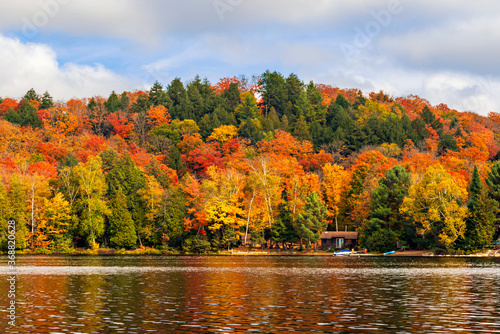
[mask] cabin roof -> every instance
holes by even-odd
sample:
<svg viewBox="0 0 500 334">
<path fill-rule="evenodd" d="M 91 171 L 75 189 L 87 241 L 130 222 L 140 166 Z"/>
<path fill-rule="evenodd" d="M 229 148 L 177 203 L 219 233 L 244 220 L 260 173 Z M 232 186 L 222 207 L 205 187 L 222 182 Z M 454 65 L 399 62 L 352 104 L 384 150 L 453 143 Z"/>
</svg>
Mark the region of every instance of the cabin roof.
<svg viewBox="0 0 500 334">
<path fill-rule="evenodd" d="M 321 239 L 325 239 L 342 238 L 351 240 L 355 240 L 358 239 L 358 232 L 354 232 L 338 231 L 339 232 L 333 231 L 326 231 L 321 233 Z"/>
</svg>

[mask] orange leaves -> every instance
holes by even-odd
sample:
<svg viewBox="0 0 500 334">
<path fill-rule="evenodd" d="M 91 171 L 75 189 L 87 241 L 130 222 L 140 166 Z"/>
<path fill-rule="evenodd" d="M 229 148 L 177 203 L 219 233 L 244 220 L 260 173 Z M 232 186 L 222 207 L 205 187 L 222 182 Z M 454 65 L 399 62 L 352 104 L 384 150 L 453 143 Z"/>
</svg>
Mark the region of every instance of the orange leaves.
<svg viewBox="0 0 500 334">
<path fill-rule="evenodd" d="M 68 154 L 68 150 L 66 149 L 57 147 L 57 146 L 50 142 L 38 142 L 36 149 L 42 156 L 51 157 L 57 160 L 59 160 L 63 158 Z"/>
<path fill-rule="evenodd" d="M 36 162 L 29 165 L 28 169 L 28 173 L 33 174 L 31 175 L 37 174 L 44 177 L 48 179 L 53 179 L 57 178 L 57 169 L 51 164 L 45 161 L 39 161 L 41 162 Z"/>
<path fill-rule="evenodd" d="M 186 154 L 191 151 L 202 146 L 204 144 L 201 136 L 198 132 L 193 134 L 187 134 L 183 135 L 183 139 L 182 140 L 177 146 L 179 150 L 182 154 Z"/>
<path fill-rule="evenodd" d="M 153 127 L 155 126 L 159 126 L 165 124 L 169 124 L 172 120 L 170 114 L 166 111 L 169 110 L 162 105 L 158 105 L 160 106 L 151 107 L 148 111 L 149 122 Z"/>
<path fill-rule="evenodd" d="M 117 112 L 116 113 L 110 114 L 106 119 L 113 127 L 113 133 L 125 139 L 129 137 L 130 134 L 134 128 L 134 125 L 126 118 L 122 116 Z"/>
<path fill-rule="evenodd" d="M 90 135 L 88 136 L 87 136 L 83 146 L 86 149 L 93 151 L 97 153 L 103 151 L 105 148 L 106 144 L 106 140 L 96 135 Z"/>
<path fill-rule="evenodd" d="M 8 110 L 12 108 L 12 109 L 17 110 L 18 106 L 19 108 L 19 104 L 16 100 L 9 98 L 5 98 L 1 104 L 0 105 L 0 116 L 4 115 Z"/>
</svg>

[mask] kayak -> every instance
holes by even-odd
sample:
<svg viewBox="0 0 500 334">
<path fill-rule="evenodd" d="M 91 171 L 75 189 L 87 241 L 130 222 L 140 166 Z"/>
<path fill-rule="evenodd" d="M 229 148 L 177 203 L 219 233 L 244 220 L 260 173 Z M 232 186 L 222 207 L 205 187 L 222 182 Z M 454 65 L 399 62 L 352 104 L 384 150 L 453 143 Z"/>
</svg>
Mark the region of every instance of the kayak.
<svg viewBox="0 0 500 334">
<path fill-rule="evenodd" d="M 348 256 L 352 254 L 352 251 L 351 251 L 347 249 L 343 249 L 333 253 L 334 256 Z"/>
<path fill-rule="evenodd" d="M 383 256 L 395 253 L 395 251 L 390 251 L 382 254 L 385 255 Z"/>
</svg>

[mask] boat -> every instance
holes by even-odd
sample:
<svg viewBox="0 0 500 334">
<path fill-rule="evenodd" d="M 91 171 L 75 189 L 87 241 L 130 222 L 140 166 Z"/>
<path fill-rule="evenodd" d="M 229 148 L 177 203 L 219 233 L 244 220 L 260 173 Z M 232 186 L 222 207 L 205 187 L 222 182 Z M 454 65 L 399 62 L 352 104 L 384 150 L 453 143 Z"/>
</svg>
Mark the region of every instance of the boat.
<svg viewBox="0 0 500 334">
<path fill-rule="evenodd" d="M 382 254 L 385 255 L 383 256 L 395 253 L 395 251 L 390 251 Z"/>
<path fill-rule="evenodd" d="M 348 256 L 352 254 L 352 251 L 347 249 L 343 249 L 333 253 L 334 256 Z"/>
</svg>

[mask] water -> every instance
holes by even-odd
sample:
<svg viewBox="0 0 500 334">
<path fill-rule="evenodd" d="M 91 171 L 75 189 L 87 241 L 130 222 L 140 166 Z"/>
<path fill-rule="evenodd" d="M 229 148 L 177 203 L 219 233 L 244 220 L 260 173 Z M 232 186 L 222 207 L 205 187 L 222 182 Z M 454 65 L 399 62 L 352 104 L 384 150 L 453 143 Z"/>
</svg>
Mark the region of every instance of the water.
<svg viewBox="0 0 500 334">
<path fill-rule="evenodd" d="M 192 257 L 132 256 L 85 257 L 81 256 L 18 256 L 17 299 L 17 318 L 15 327 L 7 326 L 7 281 L 6 256 L 0 256 L 1 332 L 14 333 L 228 333 L 240 332 L 357 333 L 383 332 L 392 333 L 430 333 L 471 332 L 500 333 L 500 259 L 468 258 L 400 258 L 276 257 L 223 257 L 201 256 Z"/>
</svg>

